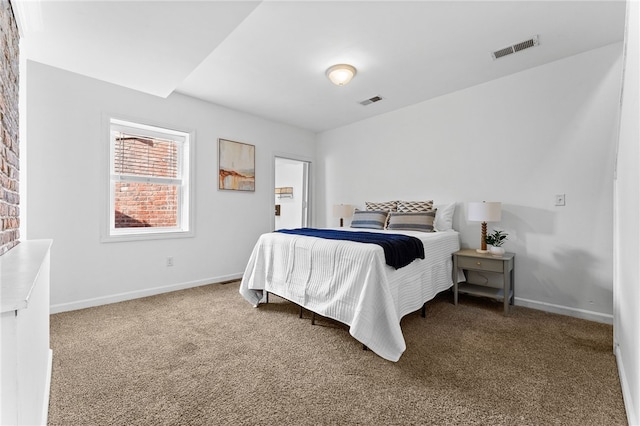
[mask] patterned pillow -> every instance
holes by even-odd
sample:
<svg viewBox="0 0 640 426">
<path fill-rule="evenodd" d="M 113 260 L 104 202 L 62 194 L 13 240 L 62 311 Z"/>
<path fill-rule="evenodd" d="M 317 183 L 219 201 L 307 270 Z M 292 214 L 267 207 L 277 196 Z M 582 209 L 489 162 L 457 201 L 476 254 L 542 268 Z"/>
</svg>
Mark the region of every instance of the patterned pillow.
<svg viewBox="0 0 640 426">
<path fill-rule="evenodd" d="M 404 213 L 398 212 L 393 212 L 389 213 L 389 223 L 387 227 L 388 230 L 411 230 L 427 232 L 434 232 L 434 226 L 433 226 L 436 214 L 435 210 L 427 212 Z"/>
<path fill-rule="evenodd" d="M 386 211 L 362 211 L 356 209 L 353 216 L 351 223 L 352 228 L 384 229 L 386 223 L 388 212 Z"/>
<path fill-rule="evenodd" d="M 371 211 L 397 211 L 397 201 L 390 201 L 386 202 L 365 202 L 366 210 Z"/>
<path fill-rule="evenodd" d="M 399 212 L 425 212 L 433 210 L 433 200 L 429 200 L 427 201 L 398 201 L 397 210 Z"/>
</svg>

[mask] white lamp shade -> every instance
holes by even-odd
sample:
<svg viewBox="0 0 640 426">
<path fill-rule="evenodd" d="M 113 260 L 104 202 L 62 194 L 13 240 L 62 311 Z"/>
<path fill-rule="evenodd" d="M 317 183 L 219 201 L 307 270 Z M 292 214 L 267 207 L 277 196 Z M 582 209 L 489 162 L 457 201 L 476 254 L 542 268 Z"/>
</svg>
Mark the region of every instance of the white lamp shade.
<svg viewBox="0 0 640 426">
<path fill-rule="evenodd" d="M 355 75 L 356 74 L 356 70 L 353 66 L 345 64 L 339 64 L 333 66 L 329 68 L 326 72 L 327 77 L 335 84 L 339 86 L 343 86 L 350 82 Z"/>
<path fill-rule="evenodd" d="M 341 204 L 337 205 L 333 205 L 333 216 L 339 218 L 344 218 L 351 217 L 353 214 L 353 206 L 346 204 Z"/>
<path fill-rule="evenodd" d="M 468 205 L 468 221 L 489 222 L 499 222 L 501 219 L 501 202 L 469 202 Z"/>
</svg>

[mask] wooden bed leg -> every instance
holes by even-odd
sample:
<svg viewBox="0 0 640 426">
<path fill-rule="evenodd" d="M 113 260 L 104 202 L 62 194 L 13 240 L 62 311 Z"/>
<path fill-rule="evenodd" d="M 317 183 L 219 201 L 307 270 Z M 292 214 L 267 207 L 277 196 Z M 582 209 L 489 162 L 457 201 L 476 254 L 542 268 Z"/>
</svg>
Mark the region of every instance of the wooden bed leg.
<svg viewBox="0 0 640 426">
<path fill-rule="evenodd" d="M 266 295 L 266 303 L 269 303 L 269 293 L 267 290 Z"/>
<path fill-rule="evenodd" d="M 300 306 L 299 318 L 303 318 L 303 308 L 304 307 Z"/>
<path fill-rule="evenodd" d="M 421 317 L 424 318 L 426 317 L 426 302 L 425 302 L 422 307 L 421 312 Z"/>
<path fill-rule="evenodd" d="M 368 347 L 364 344 L 362 344 L 363 351 L 368 351 Z"/>
<path fill-rule="evenodd" d="M 316 313 L 312 312 L 312 319 L 311 324 L 314 325 L 315 325 L 315 314 Z"/>
</svg>

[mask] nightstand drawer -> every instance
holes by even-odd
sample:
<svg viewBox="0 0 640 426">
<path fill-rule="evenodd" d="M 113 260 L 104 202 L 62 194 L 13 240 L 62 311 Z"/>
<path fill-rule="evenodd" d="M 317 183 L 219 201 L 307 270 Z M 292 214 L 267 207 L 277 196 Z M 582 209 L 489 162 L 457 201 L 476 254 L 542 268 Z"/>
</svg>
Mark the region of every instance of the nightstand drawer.
<svg viewBox="0 0 640 426">
<path fill-rule="evenodd" d="M 503 260 L 496 259 L 467 257 L 460 256 L 458 259 L 457 265 L 459 268 L 477 270 L 497 272 L 504 272 L 504 265 Z"/>
</svg>

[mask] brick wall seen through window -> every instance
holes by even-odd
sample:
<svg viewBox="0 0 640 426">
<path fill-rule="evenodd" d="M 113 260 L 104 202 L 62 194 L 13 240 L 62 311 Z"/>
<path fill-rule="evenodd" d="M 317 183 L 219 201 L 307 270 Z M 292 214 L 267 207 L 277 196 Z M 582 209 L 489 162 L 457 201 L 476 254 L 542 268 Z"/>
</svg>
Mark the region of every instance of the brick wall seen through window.
<svg viewBox="0 0 640 426">
<path fill-rule="evenodd" d="M 162 235 L 166 237 L 179 234 L 187 237 L 190 231 L 189 216 L 189 154 L 190 134 L 183 132 L 115 119 L 111 119 L 110 154 L 110 180 L 109 223 L 107 241 L 112 237 L 119 239 L 139 236 L 152 238 Z"/>
<path fill-rule="evenodd" d="M 176 227 L 178 218 L 178 185 L 141 182 L 116 182 L 115 191 L 115 228 L 146 227 Z M 114 157 L 114 171 L 119 174 L 135 176 L 146 176 L 176 178 L 178 170 L 177 149 L 175 142 L 152 139 L 146 139 L 122 133 L 116 139 Z"/>
</svg>

